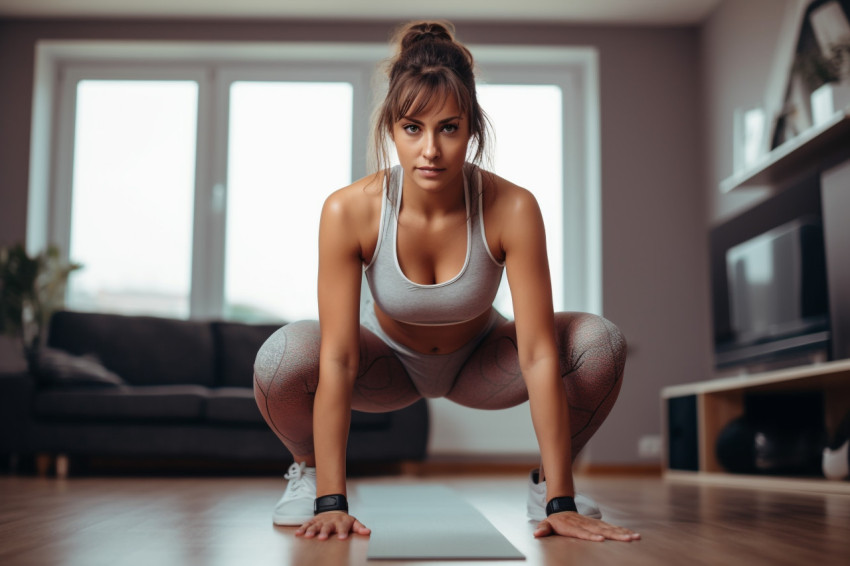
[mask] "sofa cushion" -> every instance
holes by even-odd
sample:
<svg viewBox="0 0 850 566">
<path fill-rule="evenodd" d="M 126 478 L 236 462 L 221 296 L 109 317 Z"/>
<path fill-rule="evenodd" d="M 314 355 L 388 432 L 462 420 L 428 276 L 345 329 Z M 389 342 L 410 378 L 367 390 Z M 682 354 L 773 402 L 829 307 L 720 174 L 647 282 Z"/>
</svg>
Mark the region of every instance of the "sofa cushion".
<svg viewBox="0 0 850 566">
<path fill-rule="evenodd" d="M 242 387 L 253 388 L 253 366 L 258 351 L 267 338 L 284 324 L 270 324 L 260 325 L 229 322 L 214 322 L 212 326 L 214 335 L 218 370 L 217 385 L 221 387 Z"/>
<path fill-rule="evenodd" d="M 94 355 L 76 356 L 62 350 L 44 347 L 39 352 L 33 371 L 41 386 L 54 387 L 118 387 L 125 383 L 118 375 L 106 369 Z"/>
<path fill-rule="evenodd" d="M 206 406 L 206 417 L 210 422 L 247 424 L 267 426 L 257 405 L 252 389 L 241 387 L 225 387 L 211 390 Z M 351 430 L 380 430 L 389 428 L 392 423 L 392 416 L 388 413 L 368 413 L 357 411 L 352 411 L 351 418 Z"/>
<path fill-rule="evenodd" d="M 57 389 L 48 389 L 41 392 L 36 396 L 36 412 L 39 417 L 50 419 L 67 419 L 93 421 L 174 421 L 198 421 L 203 418 L 205 402 L 209 395 L 209 390 L 205 387 L 193 385 L 183 386 L 125 386 L 109 389 L 81 389 L 77 390 Z"/>
<path fill-rule="evenodd" d="M 76 355 L 93 354 L 99 358 L 105 367 L 121 376 L 128 384 L 141 386 L 193 384 L 211 386 L 214 382 L 214 361 L 212 333 L 209 323 L 152 317 L 63 311 L 55 314 L 51 320 L 48 344 Z"/>
<path fill-rule="evenodd" d="M 252 388 L 238 387 L 224 387 L 211 390 L 210 395 L 207 401 L 205 414 L 207 419 L 212 422 L 253 424 L 266 426 L 262 415 L 257 406 Z"/>
</svg>

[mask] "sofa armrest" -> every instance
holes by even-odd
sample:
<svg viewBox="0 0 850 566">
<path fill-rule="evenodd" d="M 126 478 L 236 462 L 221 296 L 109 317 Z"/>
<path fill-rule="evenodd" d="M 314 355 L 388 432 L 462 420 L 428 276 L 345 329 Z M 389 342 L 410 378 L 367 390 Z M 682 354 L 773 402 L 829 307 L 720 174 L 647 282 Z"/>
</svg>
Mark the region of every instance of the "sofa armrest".
<svg viewBox="0 0 850 566">
<path fill-rule="evenodd" d="M 0 373 L 0 454 L 29 453 L 33 401 L 35 393 L 35 380 L 28 372 L 16 372 L 14 373 Z"/>
</svg>

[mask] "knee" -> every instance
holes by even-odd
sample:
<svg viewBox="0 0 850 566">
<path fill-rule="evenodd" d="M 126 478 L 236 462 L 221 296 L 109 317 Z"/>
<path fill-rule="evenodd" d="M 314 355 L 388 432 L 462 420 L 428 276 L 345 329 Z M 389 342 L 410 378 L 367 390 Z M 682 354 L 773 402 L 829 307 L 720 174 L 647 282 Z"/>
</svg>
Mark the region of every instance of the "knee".
<svg viewBox="0 0 850 566">
<path fill-rule="evenodd" d="M 597 317 L 599 323 L 604 330 L 600 332 L 603 335 L 601 339 L 607 342 L 610 354 L 616 365 L 621 371 L 625 364 L 628 351 L 628 346 L 626 338 L 622 331 L 612 322 L 602 317 Z"/>
<path fill-rule="evenodd" d="M 320 333 L 317 321 L 299 321 L 284 326 L 276 331 L 266 340 L 257 353 L 254 364 L 254 383 L 255 391 L 258 387 L 266 394 L 277 378 L 293 377 L 308 372 L 317 373 Z"/>
<path fill-rule="evenodd" d="M 556 318 L 562 348 L 567 354 L 573 364 L 581 364 L 592 362 L 603 365 L 613 370 L 616 379 L 622 378 L 627 354 L 627 341 L 621 330 L 610 321 L 600 316 L 589 313 L 557 313 Z"/>
</svg>

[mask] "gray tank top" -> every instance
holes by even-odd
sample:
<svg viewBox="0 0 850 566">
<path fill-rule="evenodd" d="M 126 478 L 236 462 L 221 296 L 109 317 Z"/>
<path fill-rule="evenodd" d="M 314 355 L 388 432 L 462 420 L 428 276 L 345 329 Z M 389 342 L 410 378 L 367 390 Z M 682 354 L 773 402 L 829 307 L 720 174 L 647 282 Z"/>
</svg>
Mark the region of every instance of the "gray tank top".
<svg viewBox="0 0 850 566">
<path fill-rule="evenodd" d="M 372 296 L 381 310 L 393 319 L 409 324 L 428 325 L 447 325 L 461 323 L 475 318 L 491 308 L 500 284 L 504 265 L 494 258 L 486 242 L 481 203 L 481 172 L 474 165 L 466 164 L 464 168 L 464 186 L 467 215 L 467 250 L 465 262 L 459 273 L 448 281 L 430 285 L 419 284 L 411 281 L 402 273 L 397 254 L 397 228 L 401 201 L 403 172 L 399 166 L 392 167 L 389 182 L 384 186 L 378 241 L 372 260 L 364 269 Z"/>
</svg>

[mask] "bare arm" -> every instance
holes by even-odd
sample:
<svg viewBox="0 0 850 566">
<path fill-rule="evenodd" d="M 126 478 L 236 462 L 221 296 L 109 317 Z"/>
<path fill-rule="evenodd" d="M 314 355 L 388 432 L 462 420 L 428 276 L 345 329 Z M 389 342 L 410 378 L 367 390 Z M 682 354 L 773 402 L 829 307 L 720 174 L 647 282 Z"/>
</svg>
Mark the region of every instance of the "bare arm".
<svg viewBox="0 0 850 566">
<path fill-rule="evenodd" d="M 544 225 L 536 199 L 525 190 L 514 187 L 507 191 L 505 213 L 500 224 L 504 227 L 501 239 L 513 301 L 520 368 L 528 391 L 532 420 L 541 454 L 547 485 L 547 502 L 554 497 L 575 495 L 572 471 L 570 419 L 566 393 L 560 374 L 558 351 L 556 341 L 550 277 L 546 250 Z M 640 536 L 631 531 L 571 512 L 554 513 L 539 524 L 534 536 L 545 536 L 553 533 L 589 540 L 599 541 L 607 539 L 626 541 L 636 540 Z"/>
<path fill-rule="evenodd" d="M 560 377 L 558 352 L 555 340 L 554 313 L 543 222 L 537 202 L 531 194 L 521 189 L 515 189 L 509 193 L 509 222 L 504 223 L 502 242 L 513 303 L 516 325 L 519 362 L 529 395 L 532 420 L 540 449 L 547 482 L 547 497 L 574 496 L 571 462 L 569 412 L 565 391 Z"/>
<path fill-rule="evenodd" d="M 346 494 L 346 448 L 350 425 L 351 395 L 359 364 L 359 306 L 361 275 L 361 251 L 351 211 L 346 208 L 344 196 L 339 192 L 329 197 L 323 208 L 320 226 L 318 291 L 321 338 L 319 369 L 319 381 L 314 402 L 313 424 L 317 477 L 317 495 Z M 348 515 L 341 512 L 328 512 L 319 514 L 300 528 L 297 534 L 324 539 L 334 532 L 344 539 L 350 531 L 368 535 L 368 529 Z"/>
</svg>

